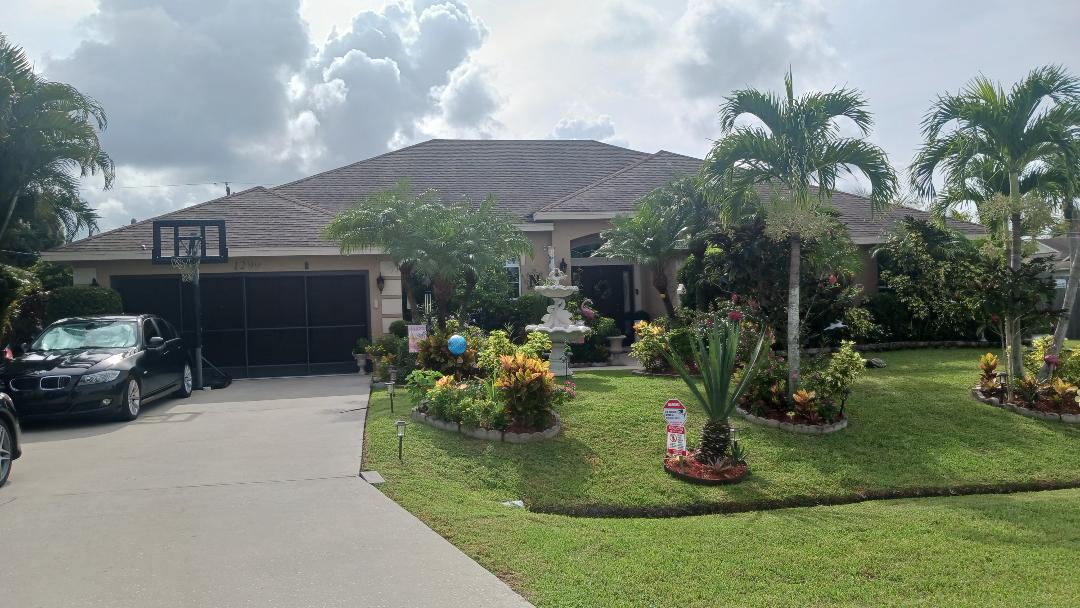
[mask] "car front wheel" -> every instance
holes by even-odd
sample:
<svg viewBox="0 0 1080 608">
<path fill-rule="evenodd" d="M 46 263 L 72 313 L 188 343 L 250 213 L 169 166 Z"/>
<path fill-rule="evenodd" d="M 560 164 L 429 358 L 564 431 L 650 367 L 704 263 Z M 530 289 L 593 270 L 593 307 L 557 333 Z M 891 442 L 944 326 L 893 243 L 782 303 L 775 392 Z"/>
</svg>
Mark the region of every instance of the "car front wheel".
<svg viewBox="0 0 1080 608">
<path fill-rule="evenodd" d="M 8 427 L 6 423 L 0 422 L 0 488 L 6 483 L 9 477 L 14 457 L 14 436 L 12 430 Z"/>
<path fill-rule="evenodd" d="M 193 379 L 192 370 L 189 364 L 184 364 L 179 387 L 175 393 L 175 396 L 181 398 L 187 398 L 192 394 L 193 386 Z"/>
<path fill-rule="evenodd" d="M 125 386 L 121 402 L 119 417 L 121 420 L 130 421 L 137 418 L 140 410 L 141 402 L 141 387 L 138 381 L 134 378 L 130 378 Z"/>
</svg>

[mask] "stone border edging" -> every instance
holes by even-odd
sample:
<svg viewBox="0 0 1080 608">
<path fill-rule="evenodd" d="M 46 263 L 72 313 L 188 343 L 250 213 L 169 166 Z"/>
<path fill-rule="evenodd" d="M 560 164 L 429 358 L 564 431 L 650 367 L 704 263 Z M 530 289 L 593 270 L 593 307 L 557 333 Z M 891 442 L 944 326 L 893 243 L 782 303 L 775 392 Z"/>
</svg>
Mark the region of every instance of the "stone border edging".
<svg viewBox="0 0 1080 608">
<path fill-rule="evenodd" d="M 846 428 L 849 419 L 846 416 L 839 421 L 828 425 L 816 425 L 794 424 L 757 416 L 752 414 L 748 411 L 741 408 L 736 408 L 736 411 L 749 421 L 755 424 L 771 428 L 778 428 L 790 432 L 802 434 L 815 435 L 829 434 Z"/>
<path fill-rule="evenodd" d="M 456 432 L 473 438 L 485 440 L 520 444 L 544 441 L 552 439 L 562 432 L 561 420 L 558 414 L 553 413 L 556 421 L 555 425 L 543 431 L 531 433 L 518 433 L 464 426 L 459 423 L 441 420 L 414 409 L 411 412 L 411 418 L 416 421 L 438 429 Z"/>
<path fill-rule="evenodd" d="M 995 397 L 985 397 L 977 387 L 973 387 L 971 391 L 972 396 L 980 402 L 1011 411 L 1017 414 L 1027 417 L 1044 420 L 1063 422 L 1067 424 L 1080 424 L 1080 414 L 1061 414 L 1050 412 L 1044 412 L 1027 408 L 1002 401 Z"/>
</svg>

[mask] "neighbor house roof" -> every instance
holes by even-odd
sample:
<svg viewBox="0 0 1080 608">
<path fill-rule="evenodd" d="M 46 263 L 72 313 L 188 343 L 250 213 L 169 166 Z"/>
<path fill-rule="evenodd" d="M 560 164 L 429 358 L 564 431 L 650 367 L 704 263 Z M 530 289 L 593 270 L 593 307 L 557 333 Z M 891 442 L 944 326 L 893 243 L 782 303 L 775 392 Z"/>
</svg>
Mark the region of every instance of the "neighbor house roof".
<svg viewBox="0 0 1080 608">
<path fill-rule="evenodd" d="M 245 250 L 280 250 L 281 254 L 314 248 L 332 252 L 332 245 L 322 239 L 321 231 L 336 213 L 373 194 L 396 185 L 401 179 L 408 179 L 415 192 L 436 188 L 446 203 L 466 199 L 476 203 L 493 194 L 501 207 L 526 222 L 612 216 L 631 212 L 639 198 L 676 177 L 698 173 L 703 160 L 666 151 L 650 154 L 595 141 L 581 140 L 431 140 L 272 188 L 259 187 L 166 214 L 163 218 L 226 219 L 230 250 L 236 255 Z M 46 258 L 58 261 L 130 256 L 148 257 L 152 239 L 150 220 L 96 235 L 49 251 Z M 928 213 L 901 207 L 884 214 L 872 215 L 867 198 L 837 191 L 831 198 L 856 243 L 880 243 L 887 228 L 904 215 L 927 219 Z M 951 227 L 970 235 L 983 234 L 982 226 L 950 220 Z"/>
</svg>

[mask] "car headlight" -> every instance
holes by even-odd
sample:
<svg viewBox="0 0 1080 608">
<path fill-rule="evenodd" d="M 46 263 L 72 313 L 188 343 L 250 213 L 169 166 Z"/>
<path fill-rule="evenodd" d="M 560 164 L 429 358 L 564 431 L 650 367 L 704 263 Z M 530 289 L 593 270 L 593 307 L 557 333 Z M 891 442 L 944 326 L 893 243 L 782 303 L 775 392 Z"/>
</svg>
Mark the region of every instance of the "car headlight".
<svg viewBox="0 0 1080 608">
<path fill-rule="evenodd" d="M 104 371 L 98 372 L 82 376 L 80 383 L 83 384 L 97 384 L 114 381 L 120 374 L 120 370 L 106 370 Z"/>
</svg>

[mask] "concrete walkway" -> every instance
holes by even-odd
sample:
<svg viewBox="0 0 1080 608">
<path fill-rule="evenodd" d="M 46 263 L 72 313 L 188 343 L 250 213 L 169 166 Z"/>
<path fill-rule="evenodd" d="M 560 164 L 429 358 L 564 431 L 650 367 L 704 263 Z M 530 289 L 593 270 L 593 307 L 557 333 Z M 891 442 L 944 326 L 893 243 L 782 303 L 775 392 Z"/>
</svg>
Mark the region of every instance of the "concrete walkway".
<svg viewBox="0 0 1080 608">
<path fill-rule="evenodd" d="M 84 421 L 26 428 L 24 452 L 0 498 L 0 605 L 26 607 L 255 607 L 529 606 L 513 591 L 358 476 L 368 384 L 362 376 L 239 381 L 226 390 L 198 393 L 188 400 L 170 399 L 147 405 L 136 423 Z"/>
</svg>

